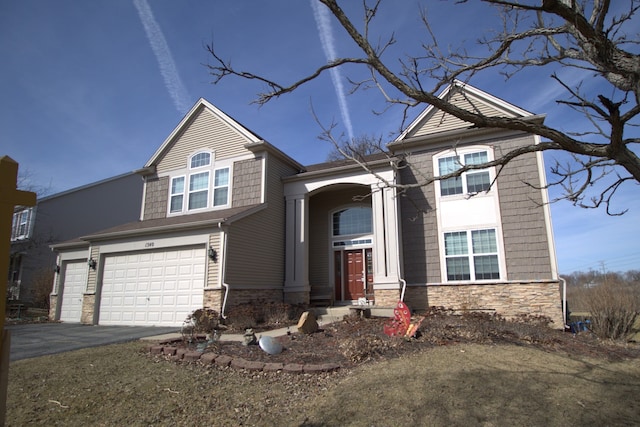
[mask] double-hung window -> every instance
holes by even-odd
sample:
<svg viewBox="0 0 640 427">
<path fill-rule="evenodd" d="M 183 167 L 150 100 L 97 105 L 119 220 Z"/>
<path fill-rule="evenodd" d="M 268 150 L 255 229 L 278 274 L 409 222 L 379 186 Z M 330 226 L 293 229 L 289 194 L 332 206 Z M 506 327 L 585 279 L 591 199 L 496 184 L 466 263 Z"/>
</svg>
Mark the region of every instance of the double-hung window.
<svg viewBox="0 0 640 427">
<path fill-rule="evenodd" d="M 184 190 L 185 176 L 177 177 L 171 179 L 170 206 L 170 213 L 182 212 L 183 208 L 184 194 Z"/>
<path fill-rule="evenodd" d="M 444 234 L 446 271 L 447 281 L 484 280 L 492 280 L 500 278 L 497 238 L 495 229 L 484 229 L 480 230 L 448 232 Z"/>
<path fill-rule="evenodd" d="M 460 194 L 475 194 L 480 192 L 489 190 L 491 183 L 491 179 L 489 170 L 475 170 L 471 169 L 458 176 L 440 180 L 440 192 L 441 196 L 446 196 Z M 463 154 L 444 157 L 438 159 L 438 171 L 440 176 L 454 172 L 466 165 L 472 165 L 485 163 L 489 161 L 488 155 L 488 151 L 477 151 Z"/>
<path fill-rule="evenodd" d="M 228 204 L 229 188 L 229 168 L 228 167 L 215 170 L 214 187 L 213 206 L 223 206 Z"/>
<path fill-rule="evenodd" d="M 13 215 L 11 241 L 22 240 L 30 238 L 31 231 L 34 214 L 34 208 L 29 208 L 16 212 Z"/>
</svg>

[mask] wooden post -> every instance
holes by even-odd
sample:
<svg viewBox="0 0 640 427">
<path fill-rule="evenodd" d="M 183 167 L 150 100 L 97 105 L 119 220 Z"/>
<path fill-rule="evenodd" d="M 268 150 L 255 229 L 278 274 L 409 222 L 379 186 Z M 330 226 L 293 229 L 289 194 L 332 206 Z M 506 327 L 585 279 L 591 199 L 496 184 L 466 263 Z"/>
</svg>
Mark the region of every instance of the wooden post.
<svg viewBox="0 0 640 427">
<path fill-rule="evenodd" d="M 0 426 L 5 424 L 7 389 L 8 381 L 10 346 L 10 333 L 4 329 L 4 325 L 6 313 L 6 302 L 12 221 L 15 206 L 34 206 L 36 202 L 36 193 L 17 190 L 18 163 L 6 155 L 0 158 L 0 335 L 0 385 Z"/>
</svg>

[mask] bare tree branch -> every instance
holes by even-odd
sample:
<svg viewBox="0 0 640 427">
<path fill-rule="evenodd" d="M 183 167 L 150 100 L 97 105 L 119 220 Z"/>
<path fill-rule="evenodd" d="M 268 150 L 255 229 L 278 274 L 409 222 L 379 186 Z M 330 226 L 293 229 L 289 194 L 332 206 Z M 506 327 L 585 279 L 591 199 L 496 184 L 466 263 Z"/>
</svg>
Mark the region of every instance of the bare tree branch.
<svg viewBox="0 0 640 427">
<path fill-rule="evenodd" d="M 502 27 L 496 32 L 488 33 L 477 42 L 486 54 L 471 56 L 465 47 L 443 49 L 429 21 L 427 10 L 419 10 L 427 38 L 418 44 L 423 54 L 388 60 L 388 48 L 396 42 L 393 34 L 376 42 L 371 39 L 370 26 L 378 13 L 381 0 L 370 5 L 364 0 L 363 31 L 359 30 L 335 0 L 318 0 L 326 6 L 359 49 L 362 56 L 335 59 L 292 83 L 282 84 L 254 73 L 234 69 L 231 64 L 221 59 L 212 45 L 206 46 L 214 62 L 209 68 L 216 84 L 229 75 L 265 83 L 269 91 L 259 94 L 256 102 L 262 105 L 279 96 L 290 93 L 331 69 L 349 64 L 367 67 L 369 77 L 362 80 L 350 80 L 353 91 L 375 88 L 379 90 L 387 104 L 401 106 L 406 120 L 410 107 L 427 104 L 480 128 L 494 128 L 520 131 L 541 136 L 543 143 L 517 149 L 483 165 L 465 165 L 454 173 L 438 177 L 426 177 L 417 185 L 427 185 L 436 180 L 458 176 L 468 170 L 503 166 L 515 158 L 527 153 L 550 150 L 566 151 L 574 156 L 574 167 L 557 167 L 551 171 L 561 178 L 554 183 L 565 188 L 564 196 L 578 206 L 598 207 L 604 205 L 610 213 L 609 203 L 623 183 L 640 183 L 640 159 L 632 145 L 640 140 L 624 131 L 639 126 L 640 104 L 640 58 L 636 47 L 640 42 L 636 18 L 640 5 L 640 0 L 625 0 L 626 7 L 613 16 L 611 0 L 481 0 L 489 7 L 496 7 L 502 18 Z M 591 129 L 565 131 L 525 118 L 487 116 L 476 108 L 462 108 L 449 98 L 437 96 L 443 87 L 453 84 L 464 85 L 479 73 L 492 72 L 502 74 L 507 80 L 531 66 L 537 69 L 552 67 L 551 77 L 565 90 L 565 97 L 556 99 L 557 103 L 583 115 L 591 125 Z M 584 80 L 601 79 L 609 84 L 598 92 L 583 90 L 580 83 L 567 83 L 554 72 L 558 67 L 574 69 L 590 73 Z M 599 188 L 597 197 L 586 198 L 586 194 L 596 187 L 592 184 L 611 177 L 611 182 Z M 332 136 L 333 125 L 323 128 L 323 137 L 345 147 L 350 147 Z M 458 5 L 462 10 L 472 2 L 460 0 Z M 393 71 L 399 63 L 400 71 Z"/>
</svg>

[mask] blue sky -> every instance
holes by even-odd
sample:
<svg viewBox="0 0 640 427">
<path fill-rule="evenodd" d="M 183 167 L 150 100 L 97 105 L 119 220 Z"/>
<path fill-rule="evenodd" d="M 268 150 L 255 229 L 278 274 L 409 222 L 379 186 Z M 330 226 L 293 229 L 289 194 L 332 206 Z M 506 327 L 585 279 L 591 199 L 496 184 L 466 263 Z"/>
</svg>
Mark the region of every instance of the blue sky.
<svg viewBox="0 0 640 427">
<path fill-rule="evenodd" d="M 230 78 L 215 86 L 204 65 L 211 62 L 204 46 L 210 42 L 238 68 L 259 72 L 278 81 L 289 82 L 312 71 L 333 56 L 352 56 L 358 54 L 338 24 L 309 1 L 275 0 L 266 2 L 244 1 L 96 0 L 92 1 L 0 0 L 0 55 L 2 62 L 0 85 L 0 154 L 13 157 L 33 183 L 55 193 L 141 168 L 200 96 L 206 99 L 305 165 L 324 161 L 331 147 L 317 138 L 321 131 L 311 113 L 311 104 L 323 124 L 335 119 L 344 135 L 378 134 L 389 140 L 401 121 L 401 109 L 391 109 L 381 116 L 372 115 L 372 109 L 382 110 L 384 105 L 378 92 L 371 90 L 348 96 L 348 77 L 361 78 L 356 67 L 345 67 L 262 107 L 251 104 L 257 93 L 265 89 L 261 84 Z M 560 272 L 605 268 L 616 272 L 640 268 L 640 199 L 637 185 L 626 185 L 615 206 L 630 209 L 623 217 L 607 217 L 603 211 L 586 211 L 562 202 L 551 205 Z M 580 118 L 560 112 L 553 100 L 559 89 L 546 72 L 527 72 L 507 83 L 493 71 L 472 80 L 472 85 L 534 113 L 547 113 L 547 124 L 561 128 L 578 124 Z M 433 28 L 445 46 L 465 38 L 472 40 L 478 36 L 472 30 L 488 27 L 496 20 L 491 11 L 476 4 L 456 6 L 449 2 L 428 2 Z M 394 31 L 398 42 L 390 50 L 389 55 L 417 52 L 416 40 L 424 39 L 415 2 L 393 2 L 393 7 L 383 6 L 373 33 L 376 37 Z M 345 10 L 360 23 L 359 2 L 350 2 Z M 573 80 L 585 77 L 579 73 L 567 73 L 564 77 Z M 548 166 L 558 154 L 548 154 L 544 156 Z M 421 112 L 416 108 L 411 119 Z"/>
</svg>

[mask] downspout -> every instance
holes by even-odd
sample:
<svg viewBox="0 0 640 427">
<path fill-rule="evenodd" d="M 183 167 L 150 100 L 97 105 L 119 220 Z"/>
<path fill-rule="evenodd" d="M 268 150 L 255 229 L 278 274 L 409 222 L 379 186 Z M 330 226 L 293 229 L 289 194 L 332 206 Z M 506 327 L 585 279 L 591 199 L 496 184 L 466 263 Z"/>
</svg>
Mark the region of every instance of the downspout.
<svg viewBox="0 0 640 427">
<path fill-rule="evenodd" d="M 558 276 L 559 279 L 562 283 L 562 306 L 563 318 L 564 328 L 565 330 L 569 328 L 569 325 L 567 324 L 568 316 L 567 303 L 566 290 L 567 292 L 566 285 L 566 281 L 562 276 Z"/>
<path fill-rule="evenodd" d="M 223 301 L 220 315 L 224 319 L 226 319 L 225 310 L 229 292 L 230 291 L 229 284 L 226 283 L 226 264 L 227 242 L 227 234 L 223 228 L 221 221 L 218 225 L 221 233 L 222 243 L 221 248 L 222 252 L 221 257 L 221 284 L 225 289 L 225 295 Z"/>
<path fill-rule="evenodd" d="M 397 190 L 398 189 L 394 188 L 394 197 L 393 195 L 395 201 L 394 205 L 395 215 L 395 231 L 397 246 L 396 263 L 397 275 L 399 280 L 402 284 L 402 288 L 401 292 L 400 301 L 404 302 L 404 298 L 407 284 L 405 280 L 402 278 L 401 257 L 402 250 L 400 230 L 399 228 L 400 214 L 399 216 L 398 205 Z M 395 169 L 395 165 L 391 161 L 391 165 L 394 170 L 394 181 L 397 182 L 397 170 Z"/>
</svg>

